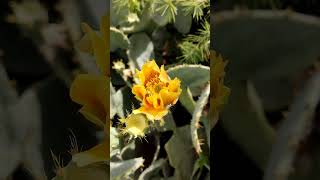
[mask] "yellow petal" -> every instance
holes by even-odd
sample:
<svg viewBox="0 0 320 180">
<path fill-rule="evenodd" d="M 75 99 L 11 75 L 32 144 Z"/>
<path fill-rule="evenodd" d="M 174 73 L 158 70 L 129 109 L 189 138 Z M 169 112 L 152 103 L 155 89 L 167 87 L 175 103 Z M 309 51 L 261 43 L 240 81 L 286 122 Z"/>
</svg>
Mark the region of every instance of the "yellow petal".
<svg viewBox="0 0 320 180">
<path fill-rule="evenodd" d="M 82 167 L 90 164 L 97 163 L 101 162 L 104 163 L 108 160 L 109 160 L 109 143 L 107 140 L 107 138 L 105 138 L 105 140 L 100 144 L 86 151 L 81 152 L 77 154 L 73 155 L 72 160 L 80 167 Z"/>
<path fill-rule="evenodd" d="M 139 75 L 139 79 L 142 84 L 144 84 L 151 78 L 155 76 L 158 76 L 160 72 L 160 70 L 158 66 L 155 62 L 154 60 L 150 61 L 149 61 L 142 66 L 142 74 Z"/>
<path fill-rule="evenodd" d="M 169 92 L 168 89 L 163 89 L 160 91 L 160 95 L 163 102 L 164 106 L 173 105 L 176 103 L 180 94 L 179 92 Z"/>
<path fill-rule="evenodd" d="M 143 101 L 143 99 L 144 99 L 147 92 L 144 86 L 140 85 L 134 85 L 132 89 L 132 92 L 138 100 Z"/>
<path fill-rule="evenodd" d="M 146 62 L 143 66 L 142 69 L 143 72 L 151 70 L 158 72 L 160 72 L 159 66 L 158 66 L 154 60 Z"/>
<path fill-rule="evenodd" d="M 88 25 L 85 23 L 82 24 L 83 29 L 87 34 L 88 32 L 89 39 L 91 40 L 91 44 L 93 49 L 94 55 L 95 55 L 97 64 L 103 75 L 108 76 L 110 75 L 109 69 L 108 66 L 109 66 L 108 64 L 110 60 L 109 54 L 107 51 L 107 45 L 104 40 L 102 35 L 100 36 Z"/>
<path fill-rule="evenodd" d="M 144 84 L 145 80 L 145 77 L 143 73 L 141 72 L 143 71 L 138 71 L 136 68 L 136 73 L 135 77 L 139 79 L 139 83 L 142 84 Z"/>
<path fill-rule="evenodd" d="M 168 75 L 165 70 L 163 65 L 162 64 L 160 71 L 159 79 L 162 80 L 160 81 L 167 83 L 165 82 L 169 82 L 169 80 L 170 80 Z"/>
<path fill-rule="evenodd" d="M 122 130 L 126 133 L 128 133 L 134 136 L 135 137 L 143 137 L 145 131 L 148 126 L 147 120 L 145 116 L 142 114 L 132 114 L 122 121 L 124 122 L 126 127 Z"/>
<path fill-rule="evenodd" d="M 106 77 L 100 76 L 96 76 L 92 75 L 82 74 L 83 75 L 78 75 L 71 85 L 70 92 L 71 99 L 77 103 L 83 105 L 82 113 L 83 112 L 85 112 L 85 115 L 91 114 L 96 116 L 105 124 L 107 113 L 108 115 L 109 109 L 109 97 L 108 90 L 109 86 L 108 80 Z"/>
<path fill-rule="evenodd" d="M 146 115 L 148 119 L 152 121 L 157 120 L 161 120 L 168 112 L 169 111 L 165 108 L 163 109 L 147 108 L 144 106 L 143 106 L 138 109 L 134 110 L 133 111 L 134 114 L 138 114 L 141 113 Z"/>
<path fill-rule="evenodd" d="M 181 83 L 179 79 L 175 78 L 175 79 L 169 81 L 169 85 L 168 88 L 170 92 L 177 92 L 181 91 L 180 87 L 180 83 Z"/>
</svg>

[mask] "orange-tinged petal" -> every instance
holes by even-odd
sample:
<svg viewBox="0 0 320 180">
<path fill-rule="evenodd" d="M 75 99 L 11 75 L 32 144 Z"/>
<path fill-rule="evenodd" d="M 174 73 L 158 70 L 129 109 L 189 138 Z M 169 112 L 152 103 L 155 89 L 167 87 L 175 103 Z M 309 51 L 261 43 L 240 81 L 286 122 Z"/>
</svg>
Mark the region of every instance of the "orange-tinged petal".
<svg viewBox="0 0 320 180">
<path fill-rule="evenodd" d="M 146 115 L 148 119 L 152 121 L 157 120 L 161 120 L 168 112 L 168 110 L 166 108 L 162 109 L 148 108 L 144 106 L 140 107 L 139 109 L 133 110 L 133 113 L 136 114 L 142 113 Z"/>
<path fill-rule="evenodd" d="M 180 89 L 180 85 L 181 81 L 179 79 L 175 78 L 175 79 L 169 81 L 169 85 L 168 88 L 170 92 L 178 92 L 182 89 Z"/>
<path fill-rule="evenodd" d="M 164 106 L 173 105 L 177 102 L 178 98 L 179 98 L 180 92 L 169 92 L 168 89 L 163 89 L 160 91 L 160 95 L 163 102 Z"/>
<path fill-rule="evenodd" d="M 138 100 L 143 101 L 143 99 L 144 99 L 147 92 L 144 86 L 140 85 L 134 85 L 132 89 L 132 92 Z"/>
<path fill-rule="evenodd" d="M 164 108 L 162 99 L 161 99 L 160 95 L 156 94 L 155 93 L 152 97 L 151 95 L 152 100 L 152 104 L 155 109 L 163 109 Z"/>
<path fill-rule="evenodd" d="M 148 108 L 149 106 L 153 107 L 153 100 L 154 100 L 153 96 L 148 96 L 144 99 L 146 100 L 144 101 Z"/>
<path fill-rule="evenodd" d="M 153 107 L 152 99 L 148 96 L 147 96 L 143 99 L 142 104 L 142 106 L 151 107 Z"/>
</svg>

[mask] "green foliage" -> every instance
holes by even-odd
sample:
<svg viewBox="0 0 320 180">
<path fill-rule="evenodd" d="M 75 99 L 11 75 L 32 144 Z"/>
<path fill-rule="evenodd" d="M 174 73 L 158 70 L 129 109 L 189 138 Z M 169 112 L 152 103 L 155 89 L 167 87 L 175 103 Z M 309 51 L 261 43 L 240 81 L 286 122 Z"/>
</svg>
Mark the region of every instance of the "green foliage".
<svg viewBox="0 0 320 180">
<path fill-rule="evenodd" d="M 158 17 L 164 17 L 166 22 L 169 23 L 173 22 L 175 21 L 175 17 L 177 14 L 177 8 L 175 4 L 173 3 L 176 1 L 172 0 L 155 0 L 153 5 L 152 7 L 154 12 L 157 13 L 158 13 Z"/>
<path fill-rule="evenodd" d="M 193 164 L 195 163 L 196 159 L 196 155 L 192 145 L 190 127 L 189 125 L 182 127 L 176 129 L 171 139 L 166 143 L 165 148 L 168 154 L 169 161 L 171 166 L 175 168 L 175 171 L 174 178 L 178 180 L 191 180 L 192 176 L 193 168 Z"/>
<path fill-rule="evenodd" d="M 144 159 L 140 157 L 141 158 L 137 158 L 123 161 L 119 162 L 111 162 L 110 165 L 111 166 L 110 171 L 111 174 L 110 179 L 115 180 L 130 179 L 132 179 L 128 177 L 131 175 L 139 168 L 143 165 Z"/>
<path fill-rule="evenodd" d="M 116 11 L 118 14 L 122 8 L 123 9 L 129 10 L 129 12 L 131 12 L 135 13 L 140 12 L 141 8 L 141 4 L 139 3 L 142 3 L 138 0 L 114 0 L 113 3 L 114 6 L 113 7 Z"/>
<path fill-rule="evenodd" d="M 110 130 L 110 152 L 111 152 L 110 156 L 116 155 L 114 154 L 119 152 L 117 152 L 119 149 L 119 137 L 118 139 L 119 134 L 116 129 L 117 128 L 111 127 Z"/>
<path fill-rule="evenodd" d="M 202 29 L 198 30 L 197 34 L 192 35 L 188 35 L 184 40 L 179 46 L 182 52 L 182 56 L 178 58 L 185 62 L 190 63 L 196 63 L 208 60 L 209 58 L 210 53 L 209 49 L 210 39 L 210 26 L 209 22 L 205 21 L 202 25 Z"/>
<path fill-rule="evenodd" d="M 210 8 L 210 1 L 208 0 L 178 0 L 178 3 L 182 8 L 185 13 L 185 15 L 190 15 L 198 21 L 205 15 L 204 13 L 204 9 L 209 8 Z M 209 13 L 210 15 L 210 11 L 209 9 Z"/>
<path fill-rule="evenodd" d="M 197 132 L 200 126 L 200 119 L 205 106 L 207 104 L 210 92 L 210 84 L 207 84 L 207 85 L 201 94 L 201 95 L 197 101 L 195 107 L 192 117 L 190 125 L 191 131 L 191 137 L 193 145 L 197 153 L 200 154 L 202 151 L 198 134 L 198 132 Z"/>
<path fill-rule="evenodd" d="M 128 48 L 128 47 L 130 43 L 126 35 L 121 31 L 113 27 L 111 27 L 110 30 L 110 51 L 112 52 L 118 49 L 123 49 Z"/>
<path fill-rule="evenodd" d="M 190 15 L 184 15 L 183 13 L 179 13 L 181 12 L 181 9 L 179 9 L 179 11 L 176 17 L 176 21 L 174 22 L 174 26 L 180 33 L 185 34 L 189 33 L 190 30 L 192 25 L 192 16 Z"/>
<path fill-rule="evenodd" d="M 128 58 L 133 62 L 135 62 L 135 64 L 133 64 L 135 69 L 141 69 L 142 65 L 148 60 L 154 59 L 154 47 L 153 43 L 146 33 L 136 33 L 130 37 L 130 46 L 128 50 Z"/>
<path fill-rule="evenodd" d="M 200 63 L 209 59 L 210 30 L 209 17 L 209 8 L 210 2 L 206 0 L 197 1 L 197 0 L 188 1 L 182 0 L 175 1 L 171 0 L 146 0 L 137 2 L 132 0 L 128 1 L 119 1 L 117 0 L 112 2 L 116 8 L 111 14 L 111 19 L 112 25 L 122 32 L 128 35 L 141 31 L 152 32 L 156 30 L 158 26 L 163 27 L 170 24 L 174 24 L 174 26 L 180 33 L 185 34 L 189 33 L 190 30 L 193 23 L 200 23 L 201 25 L 193 35 L 189 34 L 182 41 L 178 42 L 178 46 L 181 52 L 181 56 L 177 57 L 177 59 L 187 63 L 191 63 L 195 64 Z M 127 47 L 124 43 L 122 47 L 119 43 L 123 41 L 120 35 L 115 39 L 111 36 L 111 50 L 113 51 L 117 48 L 121 48 L 126 49 Z M 113 34 L 115 29 L 111 29 Z M 141 7 L 139 8 L 131 8 L 133 7 Z"/>
</svg>

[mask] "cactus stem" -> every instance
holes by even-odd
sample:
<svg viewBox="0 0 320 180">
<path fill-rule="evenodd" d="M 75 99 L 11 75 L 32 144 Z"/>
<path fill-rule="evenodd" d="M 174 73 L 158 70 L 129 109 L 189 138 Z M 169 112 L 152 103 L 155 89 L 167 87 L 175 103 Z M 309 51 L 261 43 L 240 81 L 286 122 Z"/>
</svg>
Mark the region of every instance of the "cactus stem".
<svg viewBox="0 0 320 180">
<path fill-rule="evenodd" d="M 207 103 L 209 97 L 210 91 L 210 84 L 208 83 L 202 93 L 200 97 L 195 106 L 195 109 L 192 116 L 191 125 L 190 127 L 191 129 L 192 142 L 195 149 L 198 154 L 199 154 L 202 152 L 201 148 L 201 144 L 199 138 L 198 139 L 197 129 L 199 129 L 199 124 L 203 109 Z"/>
</svg>

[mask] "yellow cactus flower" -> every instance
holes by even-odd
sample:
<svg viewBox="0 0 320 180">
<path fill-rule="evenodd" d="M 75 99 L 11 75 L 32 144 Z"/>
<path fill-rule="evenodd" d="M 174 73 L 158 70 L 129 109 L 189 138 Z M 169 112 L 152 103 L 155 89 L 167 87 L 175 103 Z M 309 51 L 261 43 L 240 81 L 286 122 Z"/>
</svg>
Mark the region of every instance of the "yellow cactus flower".
<svg viewBox="0 0 320 180">
<path fill-rule="evenodd" d="M 152 121 L 155 120 L 161 120 L 168 112 L 168 108 L 176 103 L 181 93 L 180 82 L 178 78 L 171 80 L 165 70 L 163 64 L 160 69 L 154 60 L 152 60 L 144 64 L 141 71 L 137 71 L 136 76 L 139 80 L 139 83 L 134 85 L 132 89 L 132 92 L 139 101 L 141 101 L 141 107 L 133 111 L 134 114 L 142 113 L 146 115 L 148 119 Z"/>
<path fill-rule="evenodd" d="M 109 158 L 110 151 L 109 146 L 110 142 L 109 137 L 109 128 L 110 124 L 109 117 L 109 85 L 110 81 L 109 72 L 109 50 L 108 46 L 109 39 L 109 35 L 108 31 L 109 27 L 109 19 L 107 16 L 103 16 L 101 21 L 100 34 L 91 29 L 87 24 L 83 23 L 83 28 L 86 34 L 84 36 L 80 41 L 78 47 L 83 51 L 93 53 L 96 59 L 97 65 L 101 71 L 101 75 L 82 74 L 77 76 L 71 85 L 70 92 L 71 99 L 83 107 L 79 110 L 85 117 L 103 130 L 104 130 L 105 136 L 102 143 L 86 151 L 74 155 L 73 158 L 79 165 L 86 165 L 87 163 L 91 163 L 107 161 Z"/>
<path fill-rule="evenodd" d="M 144 137 L 145 135 L 144 133 L 146 129 L 148 126 L 147 120 L 145 116 L 146 115 L 140 114 L 132 114 L 125 118 L 118 120 L 125 125 L 125 129 L 124 127 L 122 130 L 123 133 L 127 133 L 134 136 L 135 138 L 138 137 Z"/>
</svg>

